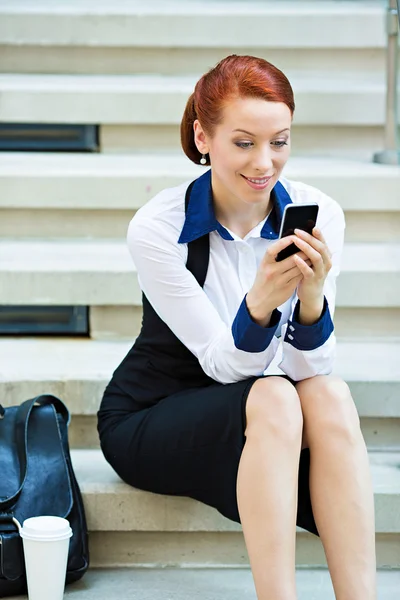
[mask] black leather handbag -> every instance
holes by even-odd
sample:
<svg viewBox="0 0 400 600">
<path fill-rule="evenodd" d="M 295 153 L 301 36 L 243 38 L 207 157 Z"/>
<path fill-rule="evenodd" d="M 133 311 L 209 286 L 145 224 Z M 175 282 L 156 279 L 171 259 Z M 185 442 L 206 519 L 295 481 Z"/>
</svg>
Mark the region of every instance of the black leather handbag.
<svg viewBox="0 0 400 600">
<path fill-rule="evenodd" d="M 0 598 L 27 593 L 27 586 L 22 541 L 19 534 L 19 526 L 29 517 L 48 515 L 66 518 L 70 523 L 73 533 L 70 543 L 66 579 L 66 584 L 74 582 L 81 578 L 89 567 L 88 535 L 83 503 L 79 487 L 75 477 L 71 461 L 68 442 L 69 411 L 61 400 L 51 395 L 41 395 L 20 405 L 7 408 L 0 406 Z"/>
</svg>

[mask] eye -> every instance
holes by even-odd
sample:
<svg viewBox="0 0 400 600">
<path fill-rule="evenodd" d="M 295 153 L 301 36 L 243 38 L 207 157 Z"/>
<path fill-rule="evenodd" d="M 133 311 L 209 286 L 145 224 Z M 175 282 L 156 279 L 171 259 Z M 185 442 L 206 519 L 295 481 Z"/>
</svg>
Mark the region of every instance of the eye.
<svg viewBox="0 0 400 600">
<path fill-rule="evenodd" d="M 243 149 L 247 149 L 251 147 L 253 144 L 253 142 L 235 142 L 235 145 Z M 287 141 L 286 141 L 282 140 L 284 141 L 278 141 L 272 142 L 272 145 L 276 147 L 280 148 L 286 145 L 287 145 Z"/>
<path fill-rule="evenodd" d="M 252 143 L 253 142 L 236 142 L 235 145 L 241 148 L 245 149 L 249 148 Z"/>
</svg>

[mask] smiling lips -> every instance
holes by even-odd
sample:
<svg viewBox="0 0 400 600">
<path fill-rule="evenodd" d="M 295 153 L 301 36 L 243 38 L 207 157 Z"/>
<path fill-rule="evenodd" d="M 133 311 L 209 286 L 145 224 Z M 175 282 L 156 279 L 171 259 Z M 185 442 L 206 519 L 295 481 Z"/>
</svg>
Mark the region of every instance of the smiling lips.
<svg viewBox="0 0 400 600">
<path fill-rule="evenodd" d="M 270 178 L 270 177 L 266 178 L 256 178 L 258 179 L 252 178 L 245 178 L 252 182 L 258 184 L 263 184 L 267 182 Z"/>
<path fill-rule="evenodd" d="M 247 182 L 253 189 L 263 189 L 267 186 L 269 181 L 272 177 L 262 178 L 248 178 L 243 175 L 242 174 L 243 177 Z"/>
</svg>

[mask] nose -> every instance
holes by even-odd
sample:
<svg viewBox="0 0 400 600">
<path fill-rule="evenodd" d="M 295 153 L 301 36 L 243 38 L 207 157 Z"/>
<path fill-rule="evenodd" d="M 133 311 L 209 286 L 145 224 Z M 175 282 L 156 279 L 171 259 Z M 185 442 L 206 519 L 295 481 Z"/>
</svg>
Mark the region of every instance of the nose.
<svg viewBox="0 0 400 600">
<path fill-rule="evenodd" d="M 271 174 L 273 163 L 272 154 L 272 150 L 269 146 L 266 148 L 262 148 L 257 154 L 254 158 L 253 169 L 258 172 L 262 175 Z"/>
</svg>

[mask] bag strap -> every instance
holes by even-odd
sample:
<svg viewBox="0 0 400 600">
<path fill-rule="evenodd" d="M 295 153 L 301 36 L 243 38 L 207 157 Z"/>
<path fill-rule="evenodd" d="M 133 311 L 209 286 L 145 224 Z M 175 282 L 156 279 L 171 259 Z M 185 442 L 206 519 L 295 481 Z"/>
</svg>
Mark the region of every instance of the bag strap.
<svg viewBox="0 0 400 600">
<path fill-rule="evenodd" d="M 20 484 L 16 493 L 11 496 L 4 498 L 0 502 L 0 512 L 6 511 L 16 503 L 22 491 L 26 479 L 27 471 L 27 446 L 29 419 L 34 405 L 53 405 L 57 413 L 59 413 L 68 427 L 70 420 L 70 415 L 68 409 L 62 401 L 54 396 L 50 395 L 40 395 L 33 399 L 25 401 L 18 407 L 15 425 L 16 441 L 16 445 L 20 468 Z M 2 418 L 6 418 L 5 412 Z"/>
</svg>

